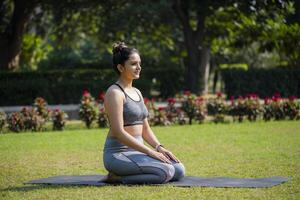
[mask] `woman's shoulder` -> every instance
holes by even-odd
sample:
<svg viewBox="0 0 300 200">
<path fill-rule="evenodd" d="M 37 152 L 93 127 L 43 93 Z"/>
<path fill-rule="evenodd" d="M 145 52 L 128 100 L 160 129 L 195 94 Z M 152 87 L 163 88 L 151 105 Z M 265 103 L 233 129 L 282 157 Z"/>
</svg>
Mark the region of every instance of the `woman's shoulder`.
<svg viewBox="0 0 300 200">
<path fill-rule="evenodd" d="M 114 85 L 109 86 L 109 87 L 106 92 L 105 95 L 107 97 L 115 97 L 113 98 L 118 97 L 122 97 L 123 99 L 124 95 L 123 92 L 121 90 L 118 86 L 113 84 Z"/>
</svg>

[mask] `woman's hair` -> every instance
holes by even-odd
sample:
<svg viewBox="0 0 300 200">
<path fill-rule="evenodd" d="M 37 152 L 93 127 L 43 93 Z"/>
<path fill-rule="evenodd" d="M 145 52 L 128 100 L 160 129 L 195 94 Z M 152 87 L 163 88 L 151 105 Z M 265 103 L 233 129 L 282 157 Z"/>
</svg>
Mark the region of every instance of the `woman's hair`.
<svg viewBox="0 0 300 200">
<path fill-rule="evenodd" d="M 124 65 L 125 61 L 129 58 L 131 54 L 135 53 L 139 53 L 137 49 L 133 48 L 127 47 L 124 42 L 116 42 L 113 46 L 113 67 L 118 74 L 120 75 L 120 72 L 117 67 L 118 64 Z"/>
</svg>

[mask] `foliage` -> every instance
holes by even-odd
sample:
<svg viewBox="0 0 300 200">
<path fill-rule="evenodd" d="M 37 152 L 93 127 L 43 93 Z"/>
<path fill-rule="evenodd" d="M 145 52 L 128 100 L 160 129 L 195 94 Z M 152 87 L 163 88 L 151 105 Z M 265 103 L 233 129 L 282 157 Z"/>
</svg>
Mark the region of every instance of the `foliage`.
<svg viewBox="0 0 300 200">
<path fill-rule="evenodd" d="M 26 105 L 31 104 L 36 97 L 41 96 L 46 99 L 49 104 L 76 104 L 81 96 L 83 90 L 88 89 L 94 96 L 98 95 L 99 91 L 104 91 L 113 81 L 113 79 L 117 79 L 116 73 L 111 69 L 92 69 L 84 70 L 64 70 L 35 72 L 17 72 L 13 73 L 7 72 L 0 73 L 0 96 L 4 96 L 7 98 L 0 98 L 0 105 L 4 106 L 9 105 Z M 151 93 L 152 90 L 159 91 L 159 96 L 165 98 L 174 96 L 176 92 L 182 90 L 183 84 L 182 79 L 178 79 L 183 70 L 179 69 L 173 69 L 169 66 L 165 69 L 157 69 L 154 65 L 152 69 L 143 69 L 141 78 L 133 84 L 143 91 L 143 95 L 150 98 L 158 96 Z"/>
<path fill-rule="evenodd" d="M 166 115 L 166 116 L 168 120 L 171 124 L 176 122 L 177 117 L 178 115 L 178 111 L 176 107 L 175 108 L 176 99 L 174 98 L 168 98 L 167 101 L 168 103 L 166 109 L 165 107 Z"/>
<path fill-rule="evenodd" d="M 105 108 L 104 107 L 100 107 L 99 112 L 97 119 L 98 125 L 100 128 L 104 128 L 108 126 L 108 117 L 105 111 Z"/>
<path fill-rule="evenodd" d="M 29 130 L 34 131 L 41 131 L 45 123 L 46 119 L 40 114 L 36 108 L 28 108 L 24 107 L 20 112 L 22 120 L 23 120 L 24 125 L 24 129 L 25 131 Z"/>
<path fill-rule="evenodd" d="M 225 100 L 225 95 L 220 92 L 218 92 L 216 96 L 216 98 L 210 99 L 207 104 L 207 107 L 208 115 L 213 115 L 214 119 L 212 120 L 216 123 L 223 122 L 225 122 L 225 115 L 227 112 L 227 106 Z"/>
<path fill-rule="evenodd" d="M 300 73 L 299 69 L 283 68 L 275 68 L 273 69 L 250 69 L 246 71 L 245 70 L 231 69 L 225 69 L 221 71 L 222 77 L 223 82 L 224 80 L 225 93 L 229 96 L 244 96 L 248 94 L 255 93 L 259 96 L 263 98 L 268 97 L 272 97 L 274 93 L 280 93 L 284 97 L 294 96 L 299 97 L 300 95 L 300 90 L 297 88 L 300 83 Z"/>
<path fill-rule="evenodd" d="M 192 124 L 192 120 L 195 118 L 196 112 L 196 108 L 195 103 L 196 95 L 191 93 L 190 91 L 185 91 L 182 97 L 183 98 L 182 103 L 182 110 L 185 112 L 189 119 L 189 124 Z"/>
<path fill-rule="evenodd" d="M 6 124 L 6 122 L 7 118 L 6 120 L 7 117 L 5 113 L 6 112 L 0 111 L 0 133 L 1 133 L 3 129 Z"/>
<path fill-rule="evenodd" d="M 20 64 L 22 69 L 25 69 L 22 71 L 29 70 L 36 70 L 38 69 L 38 65 L 42 60 L 47 58 L 47 56 L 53 49 L 53 48 L 47 41 L 43 41 L 43 39 L 39 36 L 32 34 L 27 33 L 23 36 L 22 49 L 21 64 Z"/>
<path fill-rule="evenodd" d="M 247 110 L 247 108 L 244 98 L 241 96 L 240 95 L 236 101 L 233 95 L 230 100 L 231 102 L 231 103 L 228 109 L 228 114 L 233 117 L 233 121 L 237 121 L 242 122 L 244 119 L 244 115 L 245 117 Z"/>
<path fill-rule="evenodd" d="M 286 116 L 291 120 L 297 119 L 298 121 L 300 118 L 300 101 L 296 102 L 296 97 L 294 96 L 292 96 L 288 98 L 289 99 L 285 101 L 283 106 L 284 108 L 285 116 Z"/>
<path fill-rule="evenodd" d="M 63 130 L 66 123 L 66 121 L 68 117 L 68 116 L 65 112 L 60 110 L 61 109 L 54 109 L 56 110 L 52 111 L 52 118 L 53 126 L 53 130 L 61 130 L 59 131 Z"/>
<path fill-rule="evenodd" d="M 86 90 L 83 93 L 81 100 L 79 111 L 79 116 L 81 120 L 83 120 L 87 128 L 91 128 L 91 125 L 94 120 L 96 120 L 98 112 L 97 105 L 95 101 L 93 96 Z"/>
<path fill-rule="evenodd" d="M 48 105 L 46 101 L 41 97 L 37 97 L 34 101 L 33 107 L 34 106 L 37 113 L 39 115 L 43 118 L 45 122 L 50 120 L 50 110 L 48 110 L 47 105 Z"/>
<path fill-rule="evenodd" d="M 19 112 L 13 112 L 15 113 L 10 114 L 7 120 L 9 130 L 10 130 L 14 132 L 20 132 L 24 130 L 25 128 L 24 124 L 24 120 L 23 115 Z"/>
</svg>

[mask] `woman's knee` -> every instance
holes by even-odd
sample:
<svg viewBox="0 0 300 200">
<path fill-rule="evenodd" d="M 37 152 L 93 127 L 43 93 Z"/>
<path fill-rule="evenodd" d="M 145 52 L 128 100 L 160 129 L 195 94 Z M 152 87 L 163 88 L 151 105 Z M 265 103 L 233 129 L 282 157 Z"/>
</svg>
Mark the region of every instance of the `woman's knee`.
<svg viewBox="0 0 300 200">
<path fill-rule="evenodd" d="M 181 179 L 185 176 L 185 168 L 183 164 L 181 163 L 177 163 L 173 164 L 173 166 L 175 170 L 175 172 L 173 178 L 172 177 L 171 181 L 177 181 Z"/>
</svg>

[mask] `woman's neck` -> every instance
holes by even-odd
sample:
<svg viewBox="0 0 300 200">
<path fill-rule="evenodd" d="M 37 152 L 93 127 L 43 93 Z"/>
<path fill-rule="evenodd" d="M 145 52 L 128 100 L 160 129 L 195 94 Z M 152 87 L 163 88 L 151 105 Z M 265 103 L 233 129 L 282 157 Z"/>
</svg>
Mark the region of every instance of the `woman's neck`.
<svg viewBox="0 0 300 200">
<path fill-rule="evenodd" d="M 131 89 L 132 87 L 132 83 L 133 81 L 132 80 L 128 80 L 120 78 L 117 80 L 117 83 L 121 84 L 124 88 L 128 88 Z"/>
</svg>

